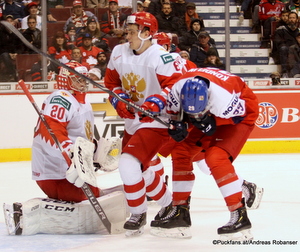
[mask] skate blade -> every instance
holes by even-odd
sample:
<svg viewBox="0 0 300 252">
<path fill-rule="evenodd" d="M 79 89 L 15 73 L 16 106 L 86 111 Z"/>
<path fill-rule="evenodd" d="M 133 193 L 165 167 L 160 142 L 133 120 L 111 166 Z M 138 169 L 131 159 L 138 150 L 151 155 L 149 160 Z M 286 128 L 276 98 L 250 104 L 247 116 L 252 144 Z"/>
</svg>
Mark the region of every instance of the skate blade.
<svg viewBox="0 0 300 252">
<path fill-rule="evenodd" d="M 247 209 L 252 210 L 257 209 L 259 206 L 261 202 L 264 191 L 264 189 L 262 188 L 257 187 L 255 191 L 255 195 L 256 195 L 255 199 L 251 207 L 247 207 Z"/>
<path fill-rule="evenodd" d="M 253 239 L 253 235 L 251 233 L 250 229 L 246 229 L 235 233 L 221 234 L 219 238 L 219 239 L 223 241 L 230 240 L 238 241 L 251 240 Z"/>
<path fill-rule="evenodd" d="M 157 227 L 152 227 L 150 230 L 150 234 L 155 236 L 167 238 L 173 238 L 188 239 L 192 238 L 192 233 L 191 235 L 190 227 L 178 227 L 169 229 Z"/>
<path fill-rule="evenodd" d="M 13 206 L 5 203 L 3 205 L 3 211 L 5 219 L 6 226 L 8 234 L 11 235 L 15 235 L 15 232 L 17 228 L 15 227 L 13 215 Z"/>
<path fill-rule="evenodd" d="M 142 226 L 142 227 L 136 230 L 126 230 L 125 235 L 127 237 L 134 237 L 141 236 L 144 232 L 144 226 Z"/>
</svg>

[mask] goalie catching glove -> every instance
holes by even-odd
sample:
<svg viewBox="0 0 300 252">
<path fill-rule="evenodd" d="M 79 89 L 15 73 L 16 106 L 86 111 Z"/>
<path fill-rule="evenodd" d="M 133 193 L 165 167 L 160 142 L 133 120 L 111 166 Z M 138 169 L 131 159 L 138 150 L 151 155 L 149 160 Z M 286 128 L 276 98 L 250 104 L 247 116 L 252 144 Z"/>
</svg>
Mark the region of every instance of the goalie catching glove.
<svg viewBox="0 0 300 252">
<path fill-rule="evenodd" d="M 164 109 L 166 102 L 165 98 L 163 96 L 156 94 L 154 95 L 152 95 L 146 98 L 145 102 L 142 104 L 141 108 L 145 109 L 144 110 L 149 112 L 154 115 L 159 115 L 162 110 Z M 140 121 L 144 123 L 148 122 L 152 122 L 155 120 L 140 112 L 138 112 L 139 118 Z"/>
<path fill-rule="evenodd" d="M 112 171 L 118 168 L 118 164 L 121 153 L 122 145 L 122 141 L 119 137 L 103 138 L 101 137 L 99 141 L 95 144 L 97 145 L 96 150 L 94 156 L 94 163 L 99 163 L 100 167 L 100 170 L 105 171 Z"/>
</svg>

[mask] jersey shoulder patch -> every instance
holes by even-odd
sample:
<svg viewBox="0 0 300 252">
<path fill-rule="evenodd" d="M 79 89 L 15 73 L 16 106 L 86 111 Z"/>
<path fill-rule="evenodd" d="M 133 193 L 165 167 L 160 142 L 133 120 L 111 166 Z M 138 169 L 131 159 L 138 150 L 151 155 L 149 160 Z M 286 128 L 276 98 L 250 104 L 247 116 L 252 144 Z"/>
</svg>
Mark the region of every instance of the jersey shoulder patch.
<svg viewBox="0 0 300 252">
<path fill-rule="evenodd" d="M 171 54 L 164 54 L 160 56 L 164 64 L 166 64 L 174 61 L 174 59 Z"/>
</svg>

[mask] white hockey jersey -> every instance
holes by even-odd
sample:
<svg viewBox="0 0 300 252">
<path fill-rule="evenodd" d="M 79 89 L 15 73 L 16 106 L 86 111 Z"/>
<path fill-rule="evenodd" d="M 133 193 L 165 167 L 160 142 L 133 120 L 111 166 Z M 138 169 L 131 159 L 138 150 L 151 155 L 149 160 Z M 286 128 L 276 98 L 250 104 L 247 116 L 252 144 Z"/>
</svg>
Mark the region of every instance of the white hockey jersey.
<svg viewBox="0 0 300 252">
<path fill-rule="evenodd" d="M 164 50 L 161 46 L 154 44 L 141 54 L 136 56 L 129 47 L 129 43 L 114 46 L 107 68 L 105 76 L 105 86 L 111 90 L 122 89 L 138 106 L 142 105 L 147 97 L 154 94 L 160 94 L 166 98 L 167 94 L 174 83 L 182 74 L 182 67 L 178 61 L 169 53 Z M 126 130 L 129 134 L 133 134 L 138 128 L 165 128 L 165 126 L 155 121 L 151 123 L 141 123 L 137 114 L 136 114 L 135 119 L 125 119 L 125 126 Z"/>
<path fill-rule="evenodd" d="M 71 93 L 65 90 L 59 90 L 55 91 L 47 97 L 42 106 L 42 112 L 45 118 L 64 149 L 68 151 L 79 136 L 92 141 L 93 140 L 94 118 L 91 106 L 89 102 L 79 103 Z M 60 179 L 64 179 L 68 166 L 59 149 L 54 142 L 43 123 L 39 119 L 35 129 L 35 130 L 32 148 L 32 179 L 35 180 Z"/>
</svg>

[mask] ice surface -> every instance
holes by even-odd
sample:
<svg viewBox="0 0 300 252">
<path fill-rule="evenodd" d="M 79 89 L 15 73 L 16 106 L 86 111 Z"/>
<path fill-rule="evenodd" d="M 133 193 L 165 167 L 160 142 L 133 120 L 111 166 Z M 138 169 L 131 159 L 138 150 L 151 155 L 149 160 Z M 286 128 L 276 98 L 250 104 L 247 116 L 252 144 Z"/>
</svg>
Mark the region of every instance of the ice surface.
<svg viewBox="0 0 300 252">
<path fill-rule="evenodd" d="M 263 187 L 265 192 L 259 209 L 247 211 L 253 226 L 252 231 L 254 242 L 261 244 L 241 245 L 213 245 L 214 240 L 218 240 L 217 228 L 227 223 L 229 219 L 229 214 L 219 191 L 212 177 L 204 174 L 195 166 L 196 181 L 193 190 L 191 204 L 192 231 L 193 237 L 185 240 L 155 237 L 149 234 L 149 223 L 160 208 L 156 203 L 149 204 L 148 211 L 147 224 L 143 235 L 139 237 L 127 238 L 123 234 L 102 236 L 98 235 L 45 235 L 41 234 L 32 236 L 7 236 L 2 207 L 0 211 L 0 251 L 7 252 L 13 251 L 48 252 L 68 251 L 85 252 L 91 251 L 150 252 L 161 252 L 174 251 L 178 252 L 201 251 L 205 252 L 210 251 L 272 251 L 300 251 L 300 154 L 269 154 L 265 155 L 240 155 L 234 164 L 239 175 L 248 181 L 255 182 L 258 186 Z M 46 197 L 31 178 L 30 162 L 13 162 L 11 163 L 0 163 L 0 203 L 22 202 L 35 197 Z M 103 188 L 117 185 L 121 183 L 119 175 L 117 171 L 110 173 L 98 173 L 98 185 Z M 272 240 L 281 241 L 296 241 L 297 245 L 274 245 Z M 171 175 L 171 163 L 169 158 L 163 160 L 165 167 L 166 174 Z M 271 243 L 262 246 L 262 242 Z"/>
</svg>

